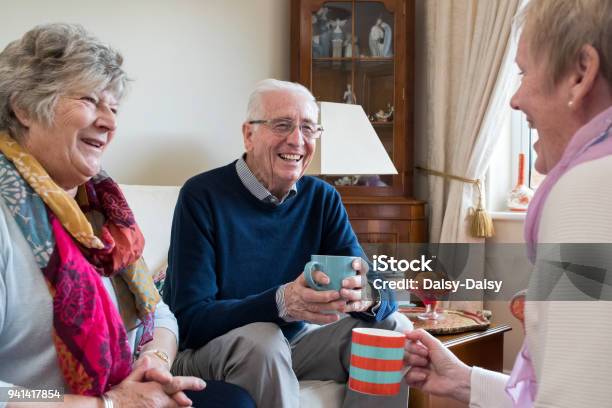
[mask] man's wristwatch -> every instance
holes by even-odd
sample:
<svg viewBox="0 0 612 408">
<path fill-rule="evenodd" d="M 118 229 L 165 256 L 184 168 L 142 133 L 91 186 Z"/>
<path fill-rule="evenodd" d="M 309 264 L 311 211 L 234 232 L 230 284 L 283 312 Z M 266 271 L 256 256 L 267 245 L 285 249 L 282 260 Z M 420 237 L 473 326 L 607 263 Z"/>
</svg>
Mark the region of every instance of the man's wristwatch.
<svg viewBox="0 0 612 408">
<path fill-rule="evenodd" d="M 372 304 L 366 311 L 362 312 L 370 316 L 375 317 L 380 307 L 380 290 L 376 289 L 368 282 L 363 288 L 365 292 L 365 297 L 364 295 L 365 300 L 371 301 Z"/>
</svg>

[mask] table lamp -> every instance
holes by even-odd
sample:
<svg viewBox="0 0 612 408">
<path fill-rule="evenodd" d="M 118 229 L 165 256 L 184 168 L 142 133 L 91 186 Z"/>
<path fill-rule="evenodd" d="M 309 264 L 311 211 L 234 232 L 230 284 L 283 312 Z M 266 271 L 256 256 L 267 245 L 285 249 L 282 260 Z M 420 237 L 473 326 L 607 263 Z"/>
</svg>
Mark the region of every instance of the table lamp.
<svg viewBox="0 0 612 408">
<path fill-rule="evenodd" d="M 361 105 L 326 102 L 319 102 L 320 112 L 319 121 L 324 130 L 320 138 L 317 142 L 317 149 L 312 161 L 307 169 L 305 174 L 316 175 L 375 175 L 394 174 L 398 173 Z"/>
</svg>

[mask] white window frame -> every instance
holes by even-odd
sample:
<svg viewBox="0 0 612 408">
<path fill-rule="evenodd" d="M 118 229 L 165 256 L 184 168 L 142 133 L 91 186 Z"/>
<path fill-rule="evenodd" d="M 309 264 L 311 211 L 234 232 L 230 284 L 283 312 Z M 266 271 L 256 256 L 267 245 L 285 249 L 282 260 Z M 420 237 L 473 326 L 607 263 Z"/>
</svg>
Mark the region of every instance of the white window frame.
<svg viewBox="0 0 612 408">
<path fill-rule="evenodd" d="M 505 213 L 516 214 L 521 218 L 520 213 L 511 212 L 508 208 L 506 202 L 508 195 L 517 182 L 518 172 L 518 161 L 519 153 L 526 153 L 526 182 L 529 182 L 531 159 L 530 130 L 523 112 L 513 110 L 508 106 L 508 115 L 500 124 L 500 139 L 491 159 L 486 177 L 487 209 L 496 216 L 503 217 Z"/>
<path fill-rule="evenodd" d="M 487 208 L 495 217 L 510 212 L 506 203 L 508 195 L 516 183 L 518 168 L 518 155 L 521 151 L 528 152 L 527 148 L 529 143 L 529 130 L 523 114 L 519 111 L 513 110 L 508 102 L 506 114 L 500 117 L 499 140 L 491 158 L 489 167 L 486 176 L 486 188 Z M 511 72 L 515 82 L 513 89 L 518 89 L 520 79 L 518 67 L 514 63 Z"/>
</svg>

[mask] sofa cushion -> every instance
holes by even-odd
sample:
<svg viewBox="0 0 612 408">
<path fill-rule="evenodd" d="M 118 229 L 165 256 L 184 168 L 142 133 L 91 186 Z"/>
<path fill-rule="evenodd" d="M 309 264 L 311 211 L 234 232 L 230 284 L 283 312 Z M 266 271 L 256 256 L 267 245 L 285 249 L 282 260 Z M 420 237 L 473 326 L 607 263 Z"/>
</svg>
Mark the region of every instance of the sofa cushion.
<svg viewBox="0 0 612 408">
<path fill-rule="evenodd" d="M 174 210 L 180 189 L 180 186 L 164 186 L 120 185 L 128 203 L 134 214 L 136 221 L 145 237 L 144 258 L 151 271 L 156 275 L 165 271 L 170 240 L 171 227 Z"/>
</svg>

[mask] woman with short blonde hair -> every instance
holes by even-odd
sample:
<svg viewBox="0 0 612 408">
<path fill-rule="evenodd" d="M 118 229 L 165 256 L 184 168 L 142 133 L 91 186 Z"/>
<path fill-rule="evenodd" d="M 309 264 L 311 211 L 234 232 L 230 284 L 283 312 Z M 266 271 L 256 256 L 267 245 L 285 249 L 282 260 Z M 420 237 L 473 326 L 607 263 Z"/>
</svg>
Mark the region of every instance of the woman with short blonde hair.
<svg viewBox="0 0 612 408">
<path fill-rule="evenodd" d="M 476 407 L 610 407 L 612 368 L 612 348 L 608 345 L 612 334 L 612 305 L 609 288 L 612 234 L 612 184 L 609 180 L 612 169 L 612 3 L 608 0 L 531 0 L 517 20 L 523 27 L 516 58 L 523 79 L 511 102 L 511 106 L 524 112 L 530 125 L 538 131 L 538 140 L 534 146 L 537 156 L 534 168 L 547 176 L 539 187 L 529 207 L 525 223 L 525 237 L 529 256 L 534 265 L 523 309 L 520 302 L 512 309 L 520 319 L 524 316 L 525 340 L 510 376 L 466 365 L 460 361 L 437 340 L 422 330 L 407 334 L 406 363 L 412 366 L 405 377 L 408 384 L 434 394 L 454 398 Z"/>
</svg>

